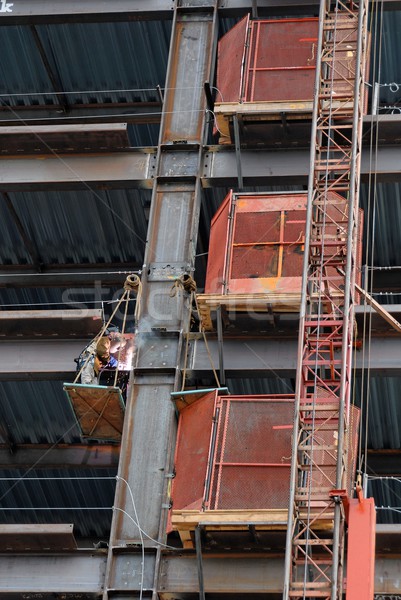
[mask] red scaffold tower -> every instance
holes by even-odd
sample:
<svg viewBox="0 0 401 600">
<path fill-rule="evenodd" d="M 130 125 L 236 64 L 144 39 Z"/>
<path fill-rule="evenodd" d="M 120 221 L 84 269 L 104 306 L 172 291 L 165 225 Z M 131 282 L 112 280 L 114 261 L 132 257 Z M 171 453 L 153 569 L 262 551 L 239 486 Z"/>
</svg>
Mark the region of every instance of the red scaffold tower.
<svg viewBox="0 0 401 600">
<path fill-rule="evenodd" d="M 354 286 L 356 278 L 359 184 L 362 130 L 362 121 L 366 100 L 364 77 L 367 60 L 367 1 L 354 2 L 350 0 L 321 0 L 319 33 L 316 50 L 316 78 L 312 132 L 302 296 L 301 301 L 291 482 L 283 599 L 307 599 L 341 600 L 345 587 L 343 566 L 344 560 L 347 499 L 352 487 L 353 457 L 347 446 L 353 413 L 350 403 L 350 389 L 354 324 Z"/>
</svg>

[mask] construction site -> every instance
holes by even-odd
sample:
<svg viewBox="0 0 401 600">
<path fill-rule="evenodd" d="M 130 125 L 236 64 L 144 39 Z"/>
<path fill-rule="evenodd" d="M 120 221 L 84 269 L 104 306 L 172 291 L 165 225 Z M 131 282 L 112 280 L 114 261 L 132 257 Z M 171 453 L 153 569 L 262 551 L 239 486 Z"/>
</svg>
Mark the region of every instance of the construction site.
<svg viewBox="0 0 401 600">
<path fill-rule="evenodd" d="M 0 0 L 0 599 L 13 600 L 401 600 L 401 60 L 401 0 Z"/>
</svg>

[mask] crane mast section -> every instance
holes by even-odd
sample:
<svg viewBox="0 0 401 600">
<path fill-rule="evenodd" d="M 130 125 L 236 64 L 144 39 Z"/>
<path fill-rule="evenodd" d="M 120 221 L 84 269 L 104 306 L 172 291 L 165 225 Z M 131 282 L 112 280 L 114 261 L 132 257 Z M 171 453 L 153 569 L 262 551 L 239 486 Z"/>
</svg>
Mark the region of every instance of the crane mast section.
<svg viewBox="0 0 401 600">
<path fill-rule="evenodd" d="M 344 589 L 343 569 L 345 538 L 345 516 L 341 497 L 351 491 L 355 457 L 349 442 L 357 418 L 355 410 L 350 406 L 350 389 L 354 324 L 355 283 L 357 275 L 359 181 L 363 114 L 365 110 L 365 69 L 367 62 L 367 2 L 321 0 L 317 46 L 316 78 L 312 132 L 303 282 L 300 318 L 292 467 L 283 600 L 319 598 L 326 600 L 341 600 Z"/>
</svg>

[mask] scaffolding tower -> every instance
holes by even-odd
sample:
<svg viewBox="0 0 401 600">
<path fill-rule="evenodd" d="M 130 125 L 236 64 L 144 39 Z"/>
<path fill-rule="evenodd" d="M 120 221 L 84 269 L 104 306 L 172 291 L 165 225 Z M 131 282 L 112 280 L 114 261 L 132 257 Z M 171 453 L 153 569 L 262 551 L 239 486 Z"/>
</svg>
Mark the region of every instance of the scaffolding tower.
<svg viewBox="0 0 401 600">
<path fill-rule="evenodd" d="M 364 79 L 367 54 L 367 2 L 321 0 L 311 147 L 302 295 L 301 300 L 291 481 L 283 598 L 339 600 L 343 595 L 344 584 L 343 573 L 345 534 L 345 512 L 342 500 L 350 493 L 351 459 L 348 444 L 350 425 L 350 388 L 353 341 L 359 186 L 362 127 L 365 97 Z"/>
</svg>

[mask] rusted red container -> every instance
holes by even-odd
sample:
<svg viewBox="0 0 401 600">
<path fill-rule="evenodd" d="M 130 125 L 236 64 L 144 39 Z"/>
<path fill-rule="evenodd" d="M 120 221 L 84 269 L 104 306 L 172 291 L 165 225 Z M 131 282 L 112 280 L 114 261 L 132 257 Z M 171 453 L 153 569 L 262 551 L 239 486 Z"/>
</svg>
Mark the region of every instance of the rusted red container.
<svg viewBox="0 0 401 600">
<path fill-rule="evenodd" d="M 208 393 L 180 410 L 179 424 L 175 457 L 175 477 L 173 481 L 171 497 L 173 510 L 214 510 L 288 508 L 291 444 L 294 403 L 292 396 L 219 396 L 216 390 Z"/>
<path fill-rule="evenodd" d="M 291 299 L 300 296 L 304 253 L 307 193 L 257 194 L 248 194 L 234 193 L 230 191 L 212 221 L 211 226 L 208 263 L 204 294 L 218 294 L 224 296 L 263 294 L 274 305 L 274 299 L 279 299 L 281 303 Z M 331 191 L 328 212 L 333 211 L 333 225 L 328 217 L 326 228 L 326 239 L 335 239 L 338 235 L 336 224 L 343 212 L 346 220 L 346 200 Z M 362 241 L 359 234 L 357 254 L 357 271 L 359 280 L 362 255 L 361 249 Z M 361 232 L 362 212 L 360 212 L 359 231 Z M 339 276 L 331 267 L 331 276 Z"/>
<path fill-rule="evenodd" d="M 251 20 L 246 16 L 220 39 L 218 53 L 217 88 L 221 93 L 218 102 L 250 102 L 267 101 L 282 102 L 299 100 L 311 101 L 313 97 L 316 57 L 316 47 L 318 35 L 318 18 L 274 20 Z"/>
<path fill-rule="evenodd" d="M 192 403 L 179 406 L 180 413 L 175 456 L 175 477 L 172 483 L 171 498 L 173 511 L 194 510 L 202 511 L 207 510 L 287 509 L 290 487 L 291 445 L 294 415 L 294 395 L 257 395 L 251 396 L 219 395 L 217 389 L 200 396 Z M 320 469 L 315 469 L 313 483 L 316 488 L 327 487 L 329 479 L 335 484 L 336 462 L 332 452 L 318 448 L 324 444 L 331 445 L 335 443 L 336 421 L 332 431 L 326 430 L 333 410 L 327 412 L 321 411 L 323 423 L 316 420 L 316 449 L 314 460 L 321 465 Z M 348 477 L 344 484 L 350 493 L 355 471 L 355 459 L 357 452 L 359 409 L 352 407 L 349 429 Z M 332 399 L 322 397 L 318 401 L 332 403 Z"/>
<path fill-rule="evenodd" d="M 301 289 L 302 268 L 307 196 L 303 194 L 268 194 L 258 195 L 236 194 L 230 191 L 212 221 L 211 228 L 207 274 L 205 286 L 205 294 L 250 294 L 271 292 L 290 293 Z"/>
<path fill-rule="evenodd" d="M 222 103 L 245 103 L 272 102 L 286 103 L 297 102 L 309 102 L 313 101 L 318 35 L 318 18 L 263 20 L 250 20 L 248 15 L 219 40 L 217 74 L 217 86 L 219 94 L 215 101 Z M 344 79 L 353 78 L 355 69 L 355 51 L 347 51 L 346 58 L 342 55 L 345 51 L 338 51 L 339 64 L 335 68 L 333 76 L 333 88 L 335 93 L 340 93 L 344 87 Z M 340 29 L 336 35 L 339 42 L 345 34 L 350 42 L 356 42 L 357 33 L 344 32 Z"/>
</svg>

